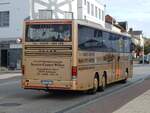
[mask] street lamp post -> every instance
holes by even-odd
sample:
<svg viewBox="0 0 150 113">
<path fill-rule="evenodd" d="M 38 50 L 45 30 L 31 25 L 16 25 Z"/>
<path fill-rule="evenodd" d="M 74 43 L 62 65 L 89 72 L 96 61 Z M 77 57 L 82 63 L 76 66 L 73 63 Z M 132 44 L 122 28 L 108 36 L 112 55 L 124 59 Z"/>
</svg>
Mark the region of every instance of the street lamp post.
<svg viewBox="0 0 150 113">
<path fill-rule="evenodd" d="M 143 50 L 142 48 L 143 54 L 143 65 L 144 63 L 144 44 L 143 46 Z"/>
<path fill-rule="evenodd" d="M 1 71 L 1 47 L 0 47 L 0 71 Z M 1 45 L 0 45 L 1 46 Z"/>
<path fill-rule="evenodd" d="M 142 34 L 142 41 L 143 39 L 142 44 L 143 42 L 142 47 L 142 49 L 143 53 L 142 51 L 143 61 L 143 65 L 144 63 L 144 39 Z"/>
</svg>

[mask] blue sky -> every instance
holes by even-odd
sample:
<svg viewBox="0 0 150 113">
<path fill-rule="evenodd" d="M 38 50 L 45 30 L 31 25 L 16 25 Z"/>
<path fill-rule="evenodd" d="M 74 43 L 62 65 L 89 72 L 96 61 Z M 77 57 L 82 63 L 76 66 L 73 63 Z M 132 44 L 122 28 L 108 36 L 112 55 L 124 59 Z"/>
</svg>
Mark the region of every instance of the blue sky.
<svg viewBox="0 0 150 113">
<path fill-rule="evenodd" d="M 102 0 L 103 3 L 106 4 L 106 14 L 110 14 L 111 15 L 118 21 L 128 21 L 129 28 L 130 27 L 131 27 L 135 30 L 143 30 L 144 36 L 148 36 L 150 39 L 150 0 Z"/>
</svg>

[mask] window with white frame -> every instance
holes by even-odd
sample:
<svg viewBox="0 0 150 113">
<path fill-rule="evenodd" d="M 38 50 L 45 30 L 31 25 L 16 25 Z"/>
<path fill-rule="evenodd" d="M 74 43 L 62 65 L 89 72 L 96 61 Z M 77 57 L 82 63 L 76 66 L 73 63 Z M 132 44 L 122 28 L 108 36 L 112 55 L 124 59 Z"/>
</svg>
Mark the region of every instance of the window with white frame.
<svg viewBox="0 0 150 113">
<path fill-rule="evenodd" d="M 103 10 L 102 12 L 102 19 L 104 22 L 105 18 L 105 14 Z"/>
<path fill-rule="evenodd" d="M 99 18 L 101 21 L 101 9 L 99 7 Z"/>
<path fill-rule="evenodd" d="M 95 5 L 91 4 L 91 15 L 94 16 L 94 6 Z"/>
<path fill-rule="evenodd" d="M 0 27 L 8 27 L 9 25 L 9 11 L 0 11 Z"/>
<path fill-rule="evenodd" d="M 84 0 L 84 4 L 85 6 L 87 1 L 85 0 Z"/>
<path fill-rule="evenodd" d="M 87 2 L 87 13 L 90 14 L 90 4 L 91 3 Z"/>
<path fill-rule="evenodd" d="M 98 17 L 97 8 L 95 5 L 95 17 L 97 18 Z"/>
</svg>

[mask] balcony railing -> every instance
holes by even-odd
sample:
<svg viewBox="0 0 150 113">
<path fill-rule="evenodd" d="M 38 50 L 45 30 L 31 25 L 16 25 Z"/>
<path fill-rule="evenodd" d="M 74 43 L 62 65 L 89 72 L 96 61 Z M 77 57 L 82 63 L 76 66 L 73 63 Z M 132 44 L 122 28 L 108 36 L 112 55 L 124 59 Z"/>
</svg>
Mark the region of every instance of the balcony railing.
<svg viewBox="0 0 150 113">
<path fill-rule="evenodd" d="M 74 12 L 69 12 L 63 11 L 59 12 L 52 10 L 39 10 L 39 19 L 73 19 L 74 18 L 73 13 Z"/>
</svg>

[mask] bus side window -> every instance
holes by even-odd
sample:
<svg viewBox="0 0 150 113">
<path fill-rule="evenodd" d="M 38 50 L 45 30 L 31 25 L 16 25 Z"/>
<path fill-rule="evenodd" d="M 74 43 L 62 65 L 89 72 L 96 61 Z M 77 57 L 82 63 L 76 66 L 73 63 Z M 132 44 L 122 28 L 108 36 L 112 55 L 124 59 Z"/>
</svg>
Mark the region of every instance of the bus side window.
<svg viewBox="0 0 150 113">
<path fill-rule="evenodd" d="M 111 43 L 112 47 L 112 51 L 114 52 L 118 52 L 118 48 L 119 50 L 118 45 L 118 37 L 115 36 L 117 35 L 110 33 L 109 40 L 110 40 L 112 44 Z"/>
<path fill-rule="evenodd" d="M 105 48 L 104 48 L 106 52 L 112 52 L 112 42 L 109 37 L 110 37 L 110 34 L 107 32 L 103 32 L 103 45 L 105 45 Z"/>
<path fill-rule="evenodd" d="M 118 35 L 119 42 L 118 43 L 118 52 L 124 53 L 124 41 L 122 36 Z"/>
<path fill-rule="evenodd" d="M 130 38 L 126 37 L 123 37 L 124 43 L 124 52 L 126 53 L 130 53 L 131 51 L 131 43 Z"/>
<path fill-rule="evenodd" d="M 84 26 L 80 25 L 78 27 L 78 39 L 79 37 L 78 42 L 79 50 L 95 51 L 99 51 L 97 52 L 104 51 L 102 50 L 106 47 L 102 47 L 104 46 L 103 43 L 102 31 L 94 28 Z"/>
</svg>

